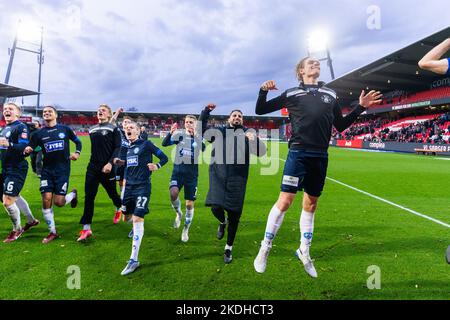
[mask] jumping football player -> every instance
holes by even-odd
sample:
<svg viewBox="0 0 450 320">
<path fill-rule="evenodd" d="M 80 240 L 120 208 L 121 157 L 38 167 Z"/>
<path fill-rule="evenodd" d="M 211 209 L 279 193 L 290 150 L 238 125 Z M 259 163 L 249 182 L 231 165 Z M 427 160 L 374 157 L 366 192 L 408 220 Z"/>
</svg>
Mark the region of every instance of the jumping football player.
<svg viewBox="0 0 450 320">
<path fill-rule="evenodd" d="M 133 224 L 133 231 L 132 250 L 130 259 L 127 265 L 120 274 L 127 275 L 135 271 L 139 266 L 138 256 L 141 243 L 144 233 L 144 217 L 149 212 L 148 208 L 151 192 L 151 178 L 152 172 L 159 170 L 168 160 L 167 156 L 149 140 L 145 140 L 139 139 L 140 131 L 138 125 L 134 122 L 130 122 L 126 128 L 126 135 L 130 143 L 128 149 L 126 158 L 125 183 L 123 202 L 127 219 L 132 218 Z M 153 163 L 153 154 L 160 159 L 158 164 Z"/>
<path fill-rule="evenodd" d="M 178 127 L 177 123 L 173 124 L 169 133 L 162 142 L 162 146 L 167 147 L 175 144 L 176 146 L 174 165 L 169 187 L 171 201 L 173 209 L 175 210 L 176 216 L 173 227 L 177 229 L 181 226 L 182 216 L 181 203 L 179 197 L 180 190 L 184 187 L 184 196 L 186 203 L 186 214 L 181 239 L 184 243 L 189 240 L 189 231 L 194 215 L 194 203 L 196 199 L 198 180 L 198 159 L 201 147 L 204 152 L 205 146 L 202 140 L 201 134 L 196 134 L 197 118 L 193 115 L 186 115 L 184 122 L 185 129 L 177 131 Z"/>
<path fill-rule="evenodd" d="M 70 203 L 72 208 L 76 207 L 78 202 L 76 189 L 73 189 L 68 195 L 67 193 L 71 168 L 70 167 L 70 161 L 77 161 L 80 155 L 82 148 L 82 144 L 72 129 L 67 126 L 63 125 L 57 123 L 58 114 L 56 108 L 52 106 L 48 106 L 43 109 L 43 117 L 45 124 L 43 128 L 35 132 L 32 136 L 30 144 L 25 150 L 25 154 L 30 154 L 39 146 L 43 153 L 43 165 L 40 184 L 40 190 L 42 197 L 42 212 L 49 229 L 49 234 L 42 241 L 45 245 L 58 237 L 54 217 L 53 204 L 58 207 L 62 207 Z M 76 146 L 76 151 L 70 154 L 70 141 L 74 142 Z"/>
<path fill-rule="evenodd" d="M 20 107 L 13 103 L 5 103 L 3 110 L 3 115 L 6 122 L 6 126 L 2 131 L 0 135 L 0 145 L 1 153 L 3 185 L 2 184 L 3 192 L 3 204 L 9 215 L 13 225 L 13 229 L 4 242 L 9 243 L 15 241 L 25 232 L 39 224 L 38 220 L 34 218 L 28 204 L 23 197 L 19 195 L 24 185 L 28 170 L 28 163 L 25 158 L 24 151 L 29 142 L 29 136 L 28 127 L 23 123 L 19 121 L 21 113 Z M 27 222 L 24 228 L 21 227 L 21 222 L 20 211 L 26 216 Z"/>
<path fill-rule="evenodd" d="M 272 80 L 264 82 L 261 86 L 255 112 L 259 115 L 270 113 L 287 107 L 292 125 L 293 134 L 289 144 L 289 153 L 285 165 L 279 198 L 269 214 L 264 238 L 259 252 L 254 262 L 255 270 L 260 273 L 265 272 L 268 256 L 274 239 L 282 223 L 286 212 L 292 204 L 298 191 L 304 190 L 303 201 L 303 209 L 300 219 L 301 242 L 296 254 L 304 266 L 306 272 L 312 277 L 317 277 L 317 273 L 310 256 L 310 249 L 314 227 L 314 218 L 318 201 L 324 187 L 328 163 L 328 149 L 333 125 L 338 131 L 342 131 L 349 127 L 366 108 L 381 102 L 381 93 L 372 90 L 367 94 L 362 90 L 359 100 L 359 105 L 348 115 L 344 118 L 339 106 L 336 93 L 317 80 L 320 75 L 320 63 L 316 58 L 308 57 L 303 59 L 297 64 L 296 71 L 297 77 L 300 82 L 299 86 L 287 90 L 279 96 L 266 102 L 268 90 L 277 90 L 276 83 Z"/>
</svg>

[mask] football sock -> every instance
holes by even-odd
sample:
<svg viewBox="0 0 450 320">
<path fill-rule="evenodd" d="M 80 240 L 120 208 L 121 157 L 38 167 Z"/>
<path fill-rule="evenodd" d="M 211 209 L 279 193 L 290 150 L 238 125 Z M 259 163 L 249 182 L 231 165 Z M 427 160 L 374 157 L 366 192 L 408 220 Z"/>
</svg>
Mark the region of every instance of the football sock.
<svg viewBox="0 0 450 320">
<path fill-rule="evenodd" d="M 227 243 L 225 246 L 225 250 L 229 250 L 232 251 L 232 247 L 234 246 L 229 246 Z"/>
<path fill-rule="evenodd" d="M 90 224 L 87 224 L 83 225 L 83 230 L 91 230 L 91 225 Z"/>
<path fill-rule="evenodd" d="M 16 204 L 15 203 L 8 207 L 6 207 L 6 209 L 13 225 L 13 230 L 15 231 L 19 231 L 21 228 L 21 224 L 20 211 Z"/>
<path fill-rule="evenodd" d="M 263 242 L 266 246 L 271 247 L 274 239 L 276 235 L 282 224 L 285 214 L 285 213 L 278 209 L 277 204 L 275 204 L 271 210 L 268 217 L 265 234 L 264 240 Z"/>
<path fill-rule="evenodd" d="M 45 220 L 48 226 L 49 231 L 52 233 L 56 234 L 56 228 L 55 224 L 54 217 L 53 209 L 51 208 L 49 209 L 42 209 L 42 212 Z"/>
<path fill-rule="evenodd" d="M 172 206 L 175 211 L 179 214 L 181 215 L 182 214 L 181 209 L 181 203 L 179 198 L 178 198 L 174 201 L 172 201 Z"/>
<path fill-rule="evenodd" d="M 134 222 L 133 225 L 133 229 L 134 233 L 132 245 L 132 251 L 130 259 L 138 262 L 138 258 L 139 250 L 144 233 L 144 223 L 143 221 L 141 222 Z"/>
<path fill-rule="evenodd" d="M 20 212 L 26 216 L 28 224 L 29 223 L 31 223 L 35 221 L 35 219 L 26 200 L 20 195 L 17 197 L 16 204 Z"/>
<path fill-rule="evenodd" d="M 300 248 L 301 252 L 305 255 L 309 255 L 309 251 L 311 244 L 313 236 L 314 224 L 314 213 L 306 212 L 308 211 L 303 210 L 301 214 L 300 221 L 300 227 L 301 239 Z"/>
<path fill-rule="evenodd" d="M 193 219 L 194 215 L 194 208 L 190 209 L 186 209 L 185 223 L 185 227 L 189 227 Z"/>
<path fill-rule="evenodd" d="M 69 204 L 75 197 L 75 192 L 71 192 L 65 196 L 65 205 Z"/>
</svg>

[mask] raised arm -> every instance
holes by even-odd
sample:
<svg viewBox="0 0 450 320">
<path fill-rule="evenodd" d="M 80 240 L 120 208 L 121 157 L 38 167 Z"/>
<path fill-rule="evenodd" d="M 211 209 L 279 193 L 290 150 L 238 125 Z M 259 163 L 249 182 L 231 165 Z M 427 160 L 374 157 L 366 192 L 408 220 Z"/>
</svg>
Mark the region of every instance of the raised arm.
<svg viewBox="0 0 450 320">
<path fill-rule="evenodd" d="M 110 120 L 111 125 L 116 123 L 118 118 L 120 114 L 124 111 L 122 107 L 119 107 L 114 114 Z"/>
<path fill-rule="evenodd" d="M 446 74 L 450 75 L 450 67 L 449 69 L 450 58 L 442 58 L 444 54 L 450 50 L 450 38 L 448 38 L 435 47 L 430 51 L 420 60 L 418 64 L 420 68 L 439 74 Z"/>
<path fill-rule="evenodd" d="M 175 137 L 173 137 L 178 127 L 178 125 L 179 124 L 175 123 L 171 126 L 171 129 L 168 135 L 163 139 L 162 144 L 163 147 L 172 146 L 170 145 L 178 144 L 179 142 L 179 141 L 172 139 Z"/>
<path fill-rule="evenodd" d="M 382 96 L 380 92 L 372 90 L 366 95 L 363 89 L 359 99 L 359 104 L 356 108 L 352 110 L 352 112 L 345 117 L 343 117 L 341 109 L 336 99 L 333 111 L 334 113 L 334 120 L 333 124 L 338 131 L 341 132 L 348 128 L 358 117 L 359 115 L 372 105 L 379 104 Z"/>
<path fill-rule="evenodd" d="M 273 112 L 279 110 L 281 110 L 284 106 L 286 95 L 285 93 L 271 100 L 267 101 L 267 97 L 268 91 L 273 90 L 278 90 L 275 81 L 271 80 L 264 82 L 261 86 L 258 97 L 256 105 L 255 112 L 257 115 L 261 115 Z"/>
<path fill-rule="evenodd" d="M 200 115 L 199 120 L 201 124 L 201 134 L 202 138 L 205 132 L 209 127 L 208 126 L 208 122 L 210 115 L 211 111 L 213 111 L 216 107 L 216 105 L 211 103 L 210 103 L 203 109 Z M 213 141 L 208 141 L 211 142 Z"/>
</svg>

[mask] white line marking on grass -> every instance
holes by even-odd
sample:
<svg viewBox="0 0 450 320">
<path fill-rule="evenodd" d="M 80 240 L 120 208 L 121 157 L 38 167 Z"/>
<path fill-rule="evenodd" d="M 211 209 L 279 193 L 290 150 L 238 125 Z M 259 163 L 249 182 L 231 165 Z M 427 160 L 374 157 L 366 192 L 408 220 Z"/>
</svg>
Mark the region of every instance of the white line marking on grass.
<svg viewBox="0 0 450 320">
<path fill-rule="evenodd" d="M 434 158 L 437 160 L 443 160 L 450 161 L 450 158 Z"/>
<path fill-rule="evenodd" d="M 358 192 L 378 200 L 386 203 L 403 210 L 418 216 L 429 220 L 448 228 L 450 228 L 450 225 L 445 223 L 441 221 L 420 213 L 392 202 L 362 190 L 356 188 L 339 181 L 331 178 L 327 177 L 327 179 Z"/>
</svg>

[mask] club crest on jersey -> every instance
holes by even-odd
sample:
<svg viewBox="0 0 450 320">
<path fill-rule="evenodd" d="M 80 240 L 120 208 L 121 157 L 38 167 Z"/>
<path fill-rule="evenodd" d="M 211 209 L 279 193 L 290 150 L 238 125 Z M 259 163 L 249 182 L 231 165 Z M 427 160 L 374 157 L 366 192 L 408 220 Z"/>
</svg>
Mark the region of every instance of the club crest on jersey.
<svg viewBox="0 0 450 320">
<path fill-rule="evenodd" d="M 138 166 L 138 157 L 136 156 L 130 156 L 132 157 L 127 157 L 127 166 L 129 167 Z"/>
<path fill-rule="evenodd" d="M 321 100 L 325 103 L 330 104 L 332 101 L 331 97 L 327 95 L 323 95 L 321 98 Z"/>
<path fill-rule="evenodd" d="M 134 154 L 138 154 L 140 150 L 139 148 L 136 148 L 133 150 Z"/>
<path fill-rule="evenodd" d="M 65 134 L 61 132 L 61 134 L 60 132 L 58 136 L 60 139 L 64 139 L 66 137 Z"/>
<path fill-rule="evenodd" d="M 106 130 L 102 130 L 101 134 L 104 136 L 106 136 L 108 133 L 108 131 Z"/>
<path fill-rule="evenodd" d="M 44 144 L 44 147 L 47 153 L 49 153 L 57 151 L 64 150 L 64 141 L 62 140 L 58 140 L 60 141 L 55 141 L 49 142 Z"/>
<path fill-rule="evenodd" d="M 8 131 L 5 135 L 6 138 L 9 138 L 11 135 L 11 131 Z"/>
</svg>

